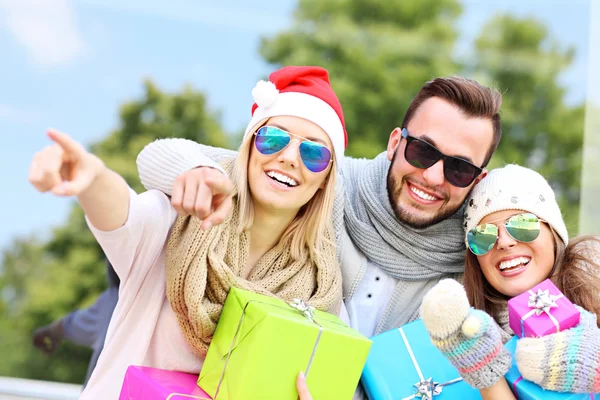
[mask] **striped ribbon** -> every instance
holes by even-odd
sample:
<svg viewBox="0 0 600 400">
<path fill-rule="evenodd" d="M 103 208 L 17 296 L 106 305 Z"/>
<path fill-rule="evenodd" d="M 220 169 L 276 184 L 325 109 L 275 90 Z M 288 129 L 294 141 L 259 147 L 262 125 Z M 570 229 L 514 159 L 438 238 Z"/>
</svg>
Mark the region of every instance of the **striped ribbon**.
<svg viewBox="0 0 600 400">
<path fill-rule="evenodd" d="M 517 387 L 518 383 L 524 379 L 522 376 L 519 376 L 519 378 L 517 378 L 513 384 L 513 392 L 515 396 L 516 399 L 518 400 L 518 394 Z M 589 394 L 591 400 L 594 400 L 594 394 L 592 393 Z"/>
</svg>

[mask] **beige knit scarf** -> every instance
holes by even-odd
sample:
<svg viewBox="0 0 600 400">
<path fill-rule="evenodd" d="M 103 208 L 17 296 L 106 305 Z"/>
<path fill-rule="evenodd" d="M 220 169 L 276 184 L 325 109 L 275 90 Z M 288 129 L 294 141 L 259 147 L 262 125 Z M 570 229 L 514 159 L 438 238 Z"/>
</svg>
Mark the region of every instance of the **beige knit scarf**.
<svg viewBox="0 0 600 400">
<path fill-rule="evenodd" d="M 293 259 L 290 253 L 290 240 L 281 240 L 256 263 L 247 277 L 243 277 L 249 254 L 250 238 L 247 232 L 238 233 L 239 209 L 236 195 L 234 197 L 232 214 L 225 222 L 206 231 L 200 230 L 201 220 L 195 217 L 179 217 L 172 228 L 168 242 L 166 258 L 166 293 L 172 308 L 176 314 L 184 336 L 197 355 L 204 358 L 213 335 L 227 295 L 232 286 L 279 298 L 289 302 L 296 298 L 302 299 L 318 309 L 337 313 L 342 297 L 340 266 L 337 261 L 333 229 L 328 229 L 327 235 L 316 259 L 311 258 L 307 248 L 301 259 Z M 232 168 L 233 160 L 227 160 L 221 163 L 229 173 Z"/>
</svg>

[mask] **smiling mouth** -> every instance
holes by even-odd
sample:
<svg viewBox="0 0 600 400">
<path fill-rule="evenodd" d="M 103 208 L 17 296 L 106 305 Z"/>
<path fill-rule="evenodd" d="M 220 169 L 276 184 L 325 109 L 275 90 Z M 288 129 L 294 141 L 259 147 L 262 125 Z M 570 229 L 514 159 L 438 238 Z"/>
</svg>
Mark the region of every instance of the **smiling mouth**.
<svg viewBox="0 0 600 400">
<path fill-rule="evenodd" d="M 294 187 L 298 186 L 298 183 L 293 179 L 287 176 L 274 171 L 270 171 L 266 173 L 268 177 L 277 182 L 289 187 Z"/>
<path fill-rule="evenodd" d="M 442 200 L 438 197 L 436 197 L 429 194 L 419 189 L 411 184 L 407 182 L 407 183 L 409 190 L 421 199 L 428 201 L 435 201 Z"/>
<path fill-rule="evenodd" d="M 513 259 L 501 262 L 498 266 L 499 270 L 503 272 L 513 271 L 526 266 L 531 260 L 531 257 L 518 257 Z"/>
</svg>

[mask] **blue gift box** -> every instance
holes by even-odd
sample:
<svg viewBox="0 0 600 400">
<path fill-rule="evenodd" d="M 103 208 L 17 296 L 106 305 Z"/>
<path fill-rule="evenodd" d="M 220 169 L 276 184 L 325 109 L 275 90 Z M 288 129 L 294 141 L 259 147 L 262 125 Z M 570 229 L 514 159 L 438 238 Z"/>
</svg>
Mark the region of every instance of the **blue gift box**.
<svg viewBox="0 0 600 400">
<path fill-rule="evenodd" d="M 362 374 L 361 381 L 369 400 L 382 400 L 429 399 L 426 393 L 431 393 L 431 387 L 437 389 L 434 400 L 448 400 L 452 399 L 471 400 L 481 400 L 479 390 L 473 388 L 461 379 L 458 372 L 431 341 L 428 332 L 420 319 L 400 328 L 383 333 L 372 338 L 373 343 Z M 424 393 L 419 395 L 419 385 Z M 441 389 L 440 395 L 436 393 Z"/>
<path fill-rule="evenodd" d="M 532 382 L 523 379 L 516 365 L 514 354 L 515 353 L 518 337 L 514 336 L 510 341 L 505 344 L 505 348 L 513 355 L 511 368 L 505 376 L 515 396 L 520 400 L 589 400 L 600 399 L 600 394 L 583 394 L 561 393 L 544 389 Z"/>
</svg>

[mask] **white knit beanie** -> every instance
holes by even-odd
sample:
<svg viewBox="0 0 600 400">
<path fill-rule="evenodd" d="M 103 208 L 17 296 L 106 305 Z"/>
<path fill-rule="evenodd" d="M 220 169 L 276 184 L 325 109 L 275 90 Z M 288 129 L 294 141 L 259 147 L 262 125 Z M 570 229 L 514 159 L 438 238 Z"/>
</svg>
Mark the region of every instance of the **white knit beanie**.
<svg viewBox="0 0 600 400">
<path fill-rule="evenodd" d="M 510 164 L 502 168 L 498 168 L 493 170 L 475 186 L 467 203 L 464 216 L 465 242 L 468 248 L 467 233 L 481 222 L 484 217 L 495 212 L 505 210 L 523 210 L 534 214 L 547 222 L 560 237 L 567 246 L 568 242 L 568 232 L 555 197 L 554 192 L 544 177 L 535 171 L 518 165 Z"/>
</svg>

